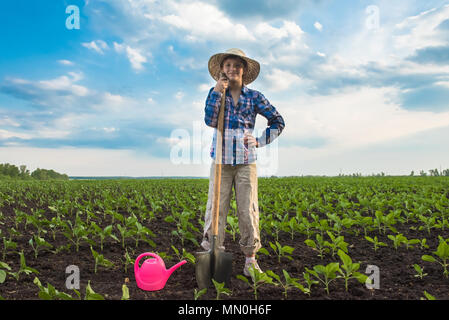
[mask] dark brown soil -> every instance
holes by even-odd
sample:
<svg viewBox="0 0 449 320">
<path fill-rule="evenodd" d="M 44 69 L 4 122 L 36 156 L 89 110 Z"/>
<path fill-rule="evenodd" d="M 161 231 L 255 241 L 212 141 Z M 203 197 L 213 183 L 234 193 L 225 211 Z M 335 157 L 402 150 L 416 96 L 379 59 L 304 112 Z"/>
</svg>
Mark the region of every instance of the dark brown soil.
<svg viewBox="0 0 449 320">
<path fill-rule="evenodd" d="M 431 235 L 424 230 L 412 230 L 412 225 L 394 226 L 408 238 L 426 238 L 429 248 L 420 249 L 418 245 L 408 250 L 403 246 L 395 250 L 386 235 L 394 233 L 387 230 L 386 234 L 371 232 L 370 236 L 377 235 L 380 241 L 387 243 L 389 247 L 381 247 L 375 252 L 372 244 L 365 240 L 362 232 L 357 235 L 346 232 L 341 234 L 349 245 L 349 254 L 354 262 L 361 262 L 360 272 L 365 272 L 367 265 L 377 265 L 380 270 L 380 289 L 367 289 L 365 285 L 351 279 L 346 293 L 343 279 L 337 279 L 331 283 L 328 296 L 321 284 L 312 286 L 310 297 L 297 289 L 289 289 L 287 299 L 356 300 L 420 300 L 426 291 L 438 299 L 449 299 L 449 279 L 443 276 L 442 267 L 438 264 L 429 263 L 421 260 L 422 254 L 430 254 L 435 251 L 438 244 L 438 235 L 449 238 L 448 230 L 432 230 Z M 191 263 L 187 263 L 173 273 L 163 290 L 153 292 L 143 291 L 137 287 L 134 276 L 133 266 L 129 265 L 126 273 L 124 269 L 124 251 L 120 243 L 107 239 L 102 253 L 105 258 L 114 262 L 115 267 L 109 269 L 99 266 L 97 273 L 94 273 L 94 261 L 88 244 L 83 243 L 77 253 L 73 246 L 70 253 L 63 250 L 57 254 L 47 251 L 40 252 L 36 260 L 28 241 L 35 230 L 29 225 L 19 238 L 17 251 L 24 250 L 27 265 L 39 271 L 38 277 L 44 286 L 49 283 L 57 289 L 76 297 L 73 291 L 66 289 L 65 284 L 67 275 L 65 271 L 68 265 L 77 265 L 80 270 L 81 293 L 83 298 L 88 279 L 93 290 L 108 299 L 122 299 L 122 285 L 129 279 L 126 283 L 129 289 L 130 299 L 137 300 L 149 299 L 154 300 L 193 300 L 196 287 L 195 266 Z M 279 238 L 280 244 L 295 247 L 292 256 L 293 260 L 282 258 L 279 264 L 276 255 L 266 256 L 260 253 L 258 261 L 263 271 L 271 270 L 282 277 L 283 268 L 292 276 L 300 279 L 301 284 L 305 285 L 302 275 L 306 267 L 311 268 L 315 265 L 341 261 L 336 254 L 333 258 L 329 253 L 322 259 L 317 256 L 317 252 L 304 244 L 306 236 L 298 233 L 292 241 L 289 234 L 281 232 Z M 164 221 L 164 214 L 158 214 L 149 227 L 157 233 L 155 249 L 141 242 L 137 249 L 134 242 L 127 242 L 128 251 L 134 259 L 142 252 L 165 252 L 173 257 L 164 261 L 169 268 L 178 261 L 170 245 L 182 249 L 179 239 L 172 236 L 173 225 Z M 231 283 L 231 296 L 221 295 L 219 299 L 240 300 L 254 300 L 254 293 L 250 287 L 236 276 L 243 273 L 244 257 L 238 245 L 238 234 L 234 243 L 228 234 L 225 244 L 227 252 L 233 253 L 233 273 Z M 32 282 L 36 275 L 21 274 L 19 281 L 10 276 L 0 286 L 0 296 L 8 300 L 21 300 L 38 299 L 38 287 Z M 283 290 L 272 285 L 265 285 L 258 288 L 258 300 L 276 299 L 284 299 Z M 19 266 L 19 255 L 14 252 L 7 254 L 5 261 L 17 272 Z M 54 247 L 67 244 L 67 239 L 59 233 L 54 241 L 47 235 Z M 412 268 L 415 263 L 424 267 L 424 272 L 429 274 L 422 279 L 415 277 L 416 271 Z M 183 247 L 190 253 L 203 250 L 187 240 Z M 208 293 L 200 297 L 201 300 L 215 299 L 216 295 L 215 289 L 211 288 Z M 263 246 L 271 252 L 269 241 L 276 242 L 262 232 Z M 6 230 L 14 226 L 11 220 L 6 219 L 2 229 Z M 12 208 L 3 207 L 3 215 L 13 214 Z M 201 226 L 196 222 L 197 227 L 201 230 Z"/>
</svg>

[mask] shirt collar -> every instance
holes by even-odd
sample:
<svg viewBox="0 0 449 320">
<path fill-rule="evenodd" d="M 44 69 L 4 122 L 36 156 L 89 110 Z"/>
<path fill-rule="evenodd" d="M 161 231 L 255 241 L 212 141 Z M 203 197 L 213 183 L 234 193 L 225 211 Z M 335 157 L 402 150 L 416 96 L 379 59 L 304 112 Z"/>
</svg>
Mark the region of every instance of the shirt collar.
<svg viewBox="0 0 449 320">
<path fill-rule="evenodd" d="M 246 95 L 249 93 L 249 88 L 244 85 L 242 85 L 241 94 Z M 226 90 L 226 95 L 230 95 L 230 91 L 228 90 Z"/>
</svg>

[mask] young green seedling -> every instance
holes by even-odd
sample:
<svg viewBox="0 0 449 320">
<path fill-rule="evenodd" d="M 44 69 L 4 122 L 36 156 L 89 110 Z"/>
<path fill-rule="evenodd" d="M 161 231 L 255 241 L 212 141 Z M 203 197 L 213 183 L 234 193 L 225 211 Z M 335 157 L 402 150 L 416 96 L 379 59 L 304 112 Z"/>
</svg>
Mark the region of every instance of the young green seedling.
<svg viewBox="0 0 449 320">
<path fill-rule="evenodd" d="M 360 267 L 360 263 L 353 263 L 351 258 L 346 253 L 341 250 L 338 250 L 338 254 L 343 264 L 342 264 L 338 270 L 339 273 L 341 274 L 345 281 L 345 288 L 347 292 L 348 290 L 348 281 L 353 278 L 358 280 L 361 283 L 365 283 L 367 278 L 368 278 L 367 275 L 363 274 L 364 273 L 357 272 Z"/>
<path fill-rule="evenodd" d="M 54 247 L 43 238 L 39 237 L 36 233 L 29 241 L 30 246 L 33 248 L 34 254 L 35 259 L 37 259 L 39 251 L 46 247 L 46 248 L 50 248 Z"/>
<path fill-rule="evenodd" d="M 84 299 L 87 300 L 105 300 L 103 296 L 101 294 L 95 293 L 93 289 L 91 288 L 90 284 L 90 280 L 88 280 L 88 284 L 86 288 L 85 297 Z"/>
<path fill-rule="evenodd" d="M 91 251 L 95 261 L 94 273 L 97 273 L 97 266 L 99 265 L 109 268 L 114 266 L 114 263 L 111 261 L 105 258 L 104 257 L 102 254 L 100 254 L 93 249 L 91 245 Z"/>
<path fill-rule="evenodd" d="M 405 237 L 401 234 L 397 234 L 396 236 L 392 235 L 388 235 L 388 238 L 393 241 L 393 245 L 396 251 L 398 248 L 401 244 L 406 242 L 406 237 Z"/>
<path fill-rule="evenodd" d="M 129 292 L 129 288 L 125 285 L 127 284 L 123 284 L 122 287 L 122 296 L 121 300 L 128 300 L 130 299 Z"/>
<path fill-rule="evenodd" d="M 124 259 L 123 264 L 124 262 L 125 273 L 127 273 L 127 269 L 129 265 L 134 266 L 135 261 L 133 257 L 134 257 L 134 253 L 133 250 L 131 256 L 128 251 L 128 248 L 125 249 Z"/>
<path fill-rule="evenodd" d="M 17 247 L 17 242 L 12 241 L 11 238 L 9 240 L 4 237 L 3 238 L 3 259 L 1 260 L 6 260 L 6 254 L 9 249 L 11 249 L 15 250 Z"/>
<path fill-rule="evenodd" d="M 319 281 L 314 280 L 310 277 L 310 273 L 306 272 L 303 272 L 303 277 L 307 285 L 307 288 L 304 288 L 307 290 L 306 294 L 310 296 L 311 289 L 312 285 L 317 284 L 319 284 Z"/>
<path fill-rule="evenodd" d="M 39 277 L 35 277 L 33 283 L 38 286 L 39 290 L 38 297 L 42 300 L 55 300 L 59 299 L 64 300 L 74 300 L 72 296 L 66 293 L 56 290 L 55 287 L 48 283 L 47 282 L 47 287 L 43 286 L 38 278 Z"/>
<path fill-rule="evenodd" d="M 329 264 L 325 266 L 321 265 L 317 265 L 313 267 L 313 270 L 310 269 L 306 267 L 306 271 L 308 272 L 319 280 L 325 286 L 325 290 L 329 296 L 329 284 L 336 279 L 341 277 L 336 275 L 336 274 L 339 269 L 339 264 L 340 263 L 337 262 L 333 263 L 329 263 Z"/>
<path fill-rule="evenodd" d="M 426 229 L 429 235 L 430 233 L 430 229 L 435 227 L 436 217 L 434 216 L 429 216 L 419 215 L 419 219 L 423 222 L 424 226 L 420 226 L 419 229 L 419 230 Z"/>
<path fill-rule="evenodd" d="M 421 297 L 420 300 L 436 300 L 436 298 L 432 295 L 428 293 L 428 292 L 424 290 L 423 293 L 425 297 Z"/>
<path fill-rule="evenodd" d="M 277 255 L 278 257 L 278 261 L 280 264 L 281 257 L 284 257 L 290 260 L 292 260 L 294 259 L 290 256 L 288 255 L 291 255 L 294 249 L 294 248 L 287 245 L 283 246 L 278 242 L 276 240 L 276 244 L 271 243 L 273 242 L 269 242 L 269 243 L 270 246 Z"/>
<path fill-rule="evenodd" d="M 252 266 L 249 269 L 250 276 L 252 280 L 252 282 L 249 281 L 245 276 L 241 275 L 237 275 L 237 278 L 245 282 L 253 289 L 254 293 L 255 300 L 259 299 L 258 298 L 257 291 L 259 287 L 265 284 L 273 284 L 273 279 L 264 272 L 261 272 Z"/>
<path fill-rule="evenodd" d="M 139 241 L 143 241 L 154 248 L 156 247 L 156 246 L 155 242 L 149 237 L 155 237 L 155 234 L 149 229 L 141 224 L 140 222 L 136 221 L 133 227 L 135 232 L 134 233 L 136 242 L 135 245 L 136 249 L 138 246 Z"/>
<path fill-rule="evenodd" d="M 297 219 L 295 218 L 297 217 L 292 217 L 288 222 L 289 234 L 290 232 L 291 240 L 295 239 L 294 238 L 294 236 L 295 232 L 300 231 L 301 231 L 301 229 Z"/>
<path fill-rule="evenodd" d="M 8 264 L 0 261 L 0 268 L 8 270 L 6 271 L 4 270 L 0 270 L 0 283 L 1 285 L 4 281 L 5 282 L 7 275 L 7 271 L 8 271 L 12 270 L 11 269 Z"/>
<path fill-rule="evenodd" d="M 345 251 L 343 252 L 348 252 L 347 245 L 348 247 L 348 243 L 344 241 L 344 237 L 342 236 L 334 236 L 332 232 L 328 231 L 327 232 L 327 233 L 331 240 L 331 242 L 327 241 L 328 240 L 324 241 L 324 245 L 330 248 L 332 253 L 332 257 L 334 257 L 338 249 Z"/>
<path fill-rule="evenodd" d="M 194 288 L 194 300 L 197 300 L 203 295 L 207 292 L 207 288 L 202 288 L 204 289 L 199 290 L 196 288 Z"/>
<path fill-rule="evenodd" d="M 224 287 L 225 285 L 225 283 L 224 282 L 220 283 L 218 282 L 214 279 L 212 279 L 212 281 L 216 290 L 217 294 L 216 296 L 216 300 L 220 300 L 220 295 L 222 294 L 231 295 L 232 293 L 230 289 Z"/>
<path fill-rule="evenodd" d="M 418 278 L 423 279 L 424 276 L 428 275 L 427 273 L 423 273 L 423 271 L 424 267 L 419 266 L 418 264 L 414 264 L 413 266 L 415 270 L 418 273 L 413 276 L 416 277 L 420 277 Z"/>
<path fill-rule="evenodd" d="M 447 279 L 448 275 L 449 277 L 448 265 L 449 267 L 449 246 L 445 240 L 440 236 L 439 237 L 440 241 L 436 251 L 432 252 L 440 259 L 435 258 L 434 256 L 428 255 L 424 255 L 422 256 L 422 260 L 430 262 L 436 262 L 440 264 L 443 268 L 443 273 Z"/>
<path fill-rule="evenodd" d="M 20 258 L 20 269 L 16 272 L 10 272 L 10 273 L 18 282 L 21 273 L 24 273 L 28 275 L 32 273 L 39 274 L 39 272 L 35 269 L 27 266 L 26 263 L 25 257 L 22 249 L 18 254 L 19 254 Z"/>
<path fill-rule="evenodd" d="M 287 298 L 287 291 L 291 288 L 297 288 L 307 295 L 311 292 L 306 288 L 305 288 L 299 283 L 299 279 L 291 277 L 286 270 L 282 269 L 283 273 L 285 281 L 286 282 L 282 282 L 280 278 L 277 274 L 270 270 L 267 270 L 266 273 L 271 277 L 276 280 L 277 284 L 279 284 L 284 290 L 283 294 L 284 294 L 286 300 Z"/>
<path fill-rule="evenodd" d="M 304 241 L 306 245 L 307 245 L 318 252 L 318 256 L 322 259 L 323 259 L 326 252 L 329 252 L 329 248 L 327 248 L 322 236 L 320 236 L 322 235 L 317 233 L 316 236 L 316 243 L 315 241 L 311 239 L 307 239 Z"/>
<path fill-rule="evenodd" d="M 190 263 L 195 264 L 195 256 L 185 250 L 185 248 L 182 248 L 182 254 L 179 253 L 179 250 L 172 245 L 171 247 L 175 253 L 179 261 L 185 259 L 190 262 Z"/>
<path fill-rule="evenodd" d="M 383 242 L 378 241 L 378 240 L 377 236 L 374 236 L 374 239 L 368 236 L 365 236 L 365 239 L 370 242 L 373 243 L 374 247 L 374 251 L 377 251 L 378 247 L 381 246 L 387 246 L 387 244 Z"/>
<path fill-rule="evenodd" d="M 236 234 L 239 232 L 238 219 L 236 216 L 228 215 L 227 218 L 227 226 L 229 226 L 229 230 L 227 227 L 225 231 L 233 236 L 233 241 L 235 241 Z"/>
<path fill-rule="evenodd" d="M 111 225 L 106 226 L 104 229 L 100 228 L 94 221 L 92 221 L 90 226 L 92 234 L 96 234 L 100 239 L 100 250 L 103 251 L 103 248 L 104 240 L 109 237 L 113 239 L 118 242 L 120 242 L 120 240 L 112 233 L 113 229 L 113 226 Z"/>
<path fill-rule="evenodd" d="M 427 241 L 426 238 L 424 238 L 420 240 L 418 239 L 420 246 L 421 249 L 428 248 L 430 247 L 427 245 Z"/>
<path fill-rule="evenodd" d="M 418 239 L 409 239 L 405 238 L 404 242 L 407 250 L 410 248 L 413 249 L 413 245 L 418 244 L 420 244 L 420 240 Z"/>
</svg>

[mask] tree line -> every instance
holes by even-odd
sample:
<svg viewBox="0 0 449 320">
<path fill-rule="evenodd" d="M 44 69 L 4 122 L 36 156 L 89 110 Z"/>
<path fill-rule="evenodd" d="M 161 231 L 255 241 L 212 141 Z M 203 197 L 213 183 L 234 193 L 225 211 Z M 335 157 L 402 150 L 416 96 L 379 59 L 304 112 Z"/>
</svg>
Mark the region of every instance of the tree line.
<svg viewBox="0 0 449 320">
<path fill-rule="evenodd" d="M 69 180 L 68 175 L 59 173 L 52 170 L 42 169 L 38 168 L 32 172 L 26 168 L 26 165 L 21 165 L 18 167 L 15 165 L 6 163 L 4 164 L 0 164 L 0 179 L 21 179 L 25 180 L 29 179 L 42 180 Z"/>
<path fill-rule="evenodd" d="M 449 176 L 449 169 L 445 169 L 440 171 L 437 170 L 439 169 L 432 169 L 428 170 L 428 174 L 425 170 L 420 170 L 419 174 L 417 174 L 413 171 L 411 171 L 410 176 Z M 362 177 L 362 173 L 355 173 L 351 174 L 340 174 L 337 176 L 346 177 Z M 379 173 L 370 175 L 368 176 L 388 176 L 383 172 Z"/>
<path fill-rule="evenodd" d="M 432 176 L 449 176 L 449 169 L 445 169 L 445 170 L 438 171 L 438 169 L 433 169 L 429 170 L 429 175 Z M 420 176 L 426 176 L 428 175 L 425 171 L 421 170 L 419 173 Z M 411 171 L 411 176 L 415 176 L 414 171 Z"/>
</svg>

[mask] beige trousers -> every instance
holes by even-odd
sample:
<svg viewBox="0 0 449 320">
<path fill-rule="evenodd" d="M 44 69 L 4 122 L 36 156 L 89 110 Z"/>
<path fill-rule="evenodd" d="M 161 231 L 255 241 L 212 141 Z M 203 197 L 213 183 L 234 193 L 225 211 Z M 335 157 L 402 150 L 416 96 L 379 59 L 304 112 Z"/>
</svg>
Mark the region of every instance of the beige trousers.
<svg viewBox="0 0 449 320">
<path fill-rule="evenodd" d="M 230 208 L 230 203 L 232 196 L 232 189 L 234 186 L 240 235 L 239 245 L 241 249 L 246 256 L 252 256 L 261 248 L 259 226 L 258 193 L 257 188 L 258 184 L 256 163 L 251 164 L 238 164 L 234 166 L 227 164 L 222 164 L 220 192 L 218 235 L 218 245 L 222 247 L 225 239 L 225 230 L 227 215 Z M 208 243 L 212 236 L 212 208 L 214 185 L 214 178 L 215 162 L 213 159 L 210 171 L 210 176 L 208 198 L 205 216 L 205 220 L 203 238 L 203 242 Z"/>
</svg>

